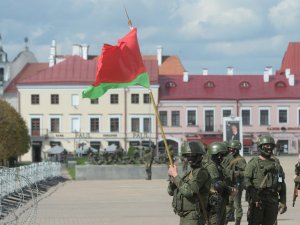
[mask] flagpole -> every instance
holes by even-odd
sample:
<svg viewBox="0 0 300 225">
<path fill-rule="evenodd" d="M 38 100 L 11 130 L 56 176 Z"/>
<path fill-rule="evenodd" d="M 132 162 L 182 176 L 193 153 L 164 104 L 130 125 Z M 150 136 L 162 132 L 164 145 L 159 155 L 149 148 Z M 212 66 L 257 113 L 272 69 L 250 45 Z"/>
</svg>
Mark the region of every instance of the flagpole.
<svg viewBox="0 0 300 225">
<path fill-rule="evenodd" d="M 157 108 L 151 89 L 149 89 L 149 91 L 151 99 L 152 104 L 155 112 L 159 127 L 160 127 L 161 132 L 164 143 L 166 150 L 167 155 L 169 160 L 170 165 L 173 166 L 174 164 L 173 160 L 170 153 L 169 147 L 167 143 L 165 135 L 161 122 L 160 118 L 158 114 Z"/>
<path fill-rule="evenodd" d="M 165 135 L 161 122 L 160 118 L 158 114 L 157 108 L 152 92 L 150 88 L 149 87 L 149 91 L 151 99 L 152 104 L 155 112 L 159 127 L 160 127 L 161 132 L 165 147 L 167 155 L 169 160 L 169 163 L 172 167 L 174 164 L 174 163 L 170 153 L 169 147 L 165 137 Z M 125 5 L 124 7 L 125 13 L 128 21 L 128 25 L 131 31 L 133 28 L 132 22 L 129 17 Z"/>
</svg>

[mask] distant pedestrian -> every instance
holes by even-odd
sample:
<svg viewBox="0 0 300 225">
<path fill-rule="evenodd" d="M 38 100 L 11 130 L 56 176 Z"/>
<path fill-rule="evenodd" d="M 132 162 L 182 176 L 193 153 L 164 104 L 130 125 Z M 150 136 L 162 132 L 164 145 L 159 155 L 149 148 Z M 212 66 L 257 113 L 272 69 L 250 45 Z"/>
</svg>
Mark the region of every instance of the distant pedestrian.
<svg viewBox="0 0 300 225">
<path fill-rule="evenodd" d="M 152 178 L 152 165 L 154 157 L 153 154 L 153 149 L 150 147 L 145 147 L 144 146 L 145 150 L 143 158 L 145 165 L 146 176 L 146 180 L 151 180 Z"/>
</svg>

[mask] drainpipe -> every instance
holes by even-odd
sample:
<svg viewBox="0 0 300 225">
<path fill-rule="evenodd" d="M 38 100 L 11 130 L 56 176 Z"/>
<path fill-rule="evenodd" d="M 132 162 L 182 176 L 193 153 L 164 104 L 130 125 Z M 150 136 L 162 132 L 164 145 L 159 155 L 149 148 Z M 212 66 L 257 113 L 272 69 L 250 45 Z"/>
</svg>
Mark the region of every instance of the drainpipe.
<svg viewBox="0 0 300 225">
<path fill-rule="evenodd" d="M 238 99 L 237 101 L 236 99 L 236 114 L 238 118 L 239 116 L 239 108 L 240 110 L 239 104 L 240 104 Z"/>
<path fill-rule="evenodd" d="M 127 88 L 124 88 L 124 147 L 126 151 L 128 151 L 127 146 Z"/>
</svg>

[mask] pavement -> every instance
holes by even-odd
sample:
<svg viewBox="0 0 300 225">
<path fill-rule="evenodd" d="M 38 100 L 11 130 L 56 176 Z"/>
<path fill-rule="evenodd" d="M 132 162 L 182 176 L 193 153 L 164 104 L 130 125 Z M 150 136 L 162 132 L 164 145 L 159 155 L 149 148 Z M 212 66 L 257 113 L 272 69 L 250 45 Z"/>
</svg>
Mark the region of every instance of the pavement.
<svg viewBox="0 0 300 225">
<path fill-rule="evenodd" d="M 36 220 L 36 225 L 151 225 L 170 225 L 179 224 L 179 217 L 173 213 L 171 205 L 172 198 L 168 195 L 166 190 L 168 184 L 166 179 L 158 179 L 154 180 L 96 180 L 74 181 L 70 180 L 62 183 L 40 196 L 37 207 Z M 278 224 L 291 225 L 300 225 L 300 198 L 292 208 L 293 182 L 294 166 L 297 161 L 297 156 L 279 156 L 280 160 L 286 174 L 287 192 L 287 201 L 288 211 L 284 214 L 278 216 Z M 245 215 L 246 211 L 247 203 L 243 200 L 244 215 L 242 219 L 242 224 L 247 224 Z M 251 159 L 247 156 L 246 160 Z"/>
</svg>

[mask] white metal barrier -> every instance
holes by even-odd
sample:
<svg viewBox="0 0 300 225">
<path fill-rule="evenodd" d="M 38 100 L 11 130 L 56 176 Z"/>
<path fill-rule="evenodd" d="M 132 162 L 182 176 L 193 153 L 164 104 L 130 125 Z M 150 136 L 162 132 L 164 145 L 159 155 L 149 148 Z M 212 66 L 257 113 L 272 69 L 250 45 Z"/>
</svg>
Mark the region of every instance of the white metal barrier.
<svg viewBox="0 0 300 225">
<path fill-rule="evenodd" d="M 31 199 L 31 203 L 30 210 L 27 210 L 27 217 L 23 216 L 24 219 L 22 221 L 13 213 L 9 213 L 12 215 L 11 217 L 6 214 L 5 219 L 7 220 L 4 224 L 26 224 L 30 225 L 34 224 L 34 220 L 36 212 L 37 198 L 39 190 L 38 189 L 38 184 L 41 182 L 54 179 L 54 178 L 62 176 L 61 169 L 61 163 L 55 162 L 42 162 L 38 163 L 35 163 L 28 165 L 14 168 L 0 167 L 0 225 L 3 221 L 3 205 L 8 198 L 15 198 L 11 201 L 16 201 L 15 210 L 19 210 L 26 198 Z"/>
</svg>

